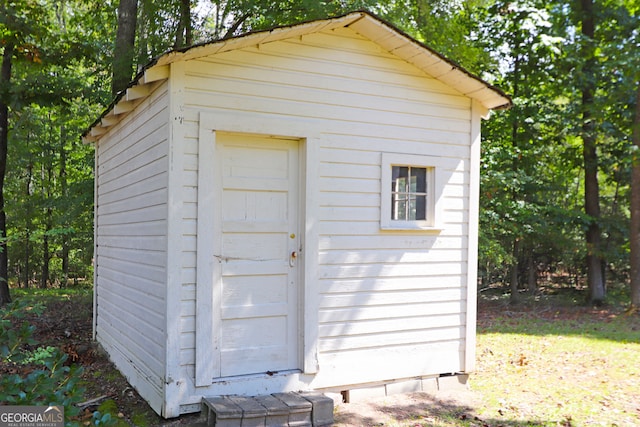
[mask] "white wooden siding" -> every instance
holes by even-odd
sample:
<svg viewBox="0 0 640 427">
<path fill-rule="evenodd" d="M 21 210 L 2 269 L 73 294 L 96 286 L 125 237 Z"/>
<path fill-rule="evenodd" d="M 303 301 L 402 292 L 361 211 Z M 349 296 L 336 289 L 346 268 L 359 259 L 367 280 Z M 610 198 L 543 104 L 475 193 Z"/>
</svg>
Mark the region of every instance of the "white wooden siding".
<svg viewBox="0 0 640 427">
<path fill-rule="evenodd" d="M 159 88 L 132 113 L 97 143 L 96 201 L 96 337 L 129 380 L 150 402 L 158 412 L 163 404 L 163 391 L 165 367 L 165 340 L 167 216 L 167 172 L 168 97 L 165 84 Z"/>
<path fill-rule="evenodd" d="M 227 115 L 234 112 L 314 123 L 322 131 L 313 168 L 319 171 L 318 182 L 318 207 L 309 213 L 318 219 L 317 270 L 320 370 L 313 386 L 330 387 L 338 385 L 458 371 L 464 369 L 467 282 L 469 165 L 471 122 L 471 100 L 348 29 L 343 28 L 187 61 L 184 83 L 185 191 L 190 205 L 198 200 L 192 197 L 198 179 L 193 174 L 197 161 L 198 116 L 202 112 Z M 384 232 L 380 230 L 380 152 L 417 154 L 444 158 L 444 175 L 450 184 L 445 190 L 443 229 L 439 234 L 412 232 Z M 181 314 L 181 364 L 193 380 L 195 357 L 195 275 L 192 263 L 196 250 L 191 207 L 185 220 L 183 280 Z M 196 403 L 199 395 L 191 385 L 191 398 L 182 403 Z M 393 367 L 387 366 L 389 360 L 396 360 Z M 385 369 L 369 369 L 380 364 Z"/>
</svg>

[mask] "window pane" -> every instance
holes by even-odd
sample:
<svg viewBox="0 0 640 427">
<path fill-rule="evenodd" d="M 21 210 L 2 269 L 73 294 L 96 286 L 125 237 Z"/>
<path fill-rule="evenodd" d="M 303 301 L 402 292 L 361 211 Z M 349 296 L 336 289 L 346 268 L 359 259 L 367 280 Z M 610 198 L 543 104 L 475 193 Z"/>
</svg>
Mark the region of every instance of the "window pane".
<svg viewBox="0 0 640 427">
<path fill-rule="evenodd" d="M 426 195 L 420 195 L 415 197 L 415 220 L 426 220 Z"/>
<path fill-rule="evenodd" d="M 410 199 L 408 215 L 407 219 L 412 221 L 419 220 L 426 220 L 426 196 L 418 195 L 409 195 Z"/>
<path fill-rule="evenodd" d="M 415 220 L 416 207 L 414 206 L 416 205 L 415 200 L 415 196 L 411 195 L 409 197 L 409 204 L 408 208 L 407 220 Z"/>
<path fill-rule="evenodd" d="M 426 193 L 426 178 L 427 174 L 426 172 L 426 168 L 411 168 L 411 192 L 418 193 Z"/>
<path fill-rule="evenodd" d="M 392 211 L 391 216 L 392 220 L 407 220 L 407 202 L 406 195 L 394 193 L 392 196 Z"/>
<path fill-rule="evenodd" d="M 407 191 L 407 183 L 409 175 L 409 167 L 393 166 L 392 169 L 392 186 L 391 191 L 399 192 L 397 191 L 403 192 Z"/>
</svg>

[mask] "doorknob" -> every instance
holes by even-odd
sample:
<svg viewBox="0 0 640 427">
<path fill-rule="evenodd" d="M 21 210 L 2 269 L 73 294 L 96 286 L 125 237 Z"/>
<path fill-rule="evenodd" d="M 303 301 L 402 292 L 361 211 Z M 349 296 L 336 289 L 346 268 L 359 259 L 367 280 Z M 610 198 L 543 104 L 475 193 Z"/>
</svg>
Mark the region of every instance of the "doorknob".
<svg viewBox="0 0 640 427">
<path fill-rule="evenodd" d="M 293 267 L 295 266 L 295 262 L 297 258 L 298 255 L 296 251 L 293 251 L 290 256 L 290 266 Z"/>
</svg>

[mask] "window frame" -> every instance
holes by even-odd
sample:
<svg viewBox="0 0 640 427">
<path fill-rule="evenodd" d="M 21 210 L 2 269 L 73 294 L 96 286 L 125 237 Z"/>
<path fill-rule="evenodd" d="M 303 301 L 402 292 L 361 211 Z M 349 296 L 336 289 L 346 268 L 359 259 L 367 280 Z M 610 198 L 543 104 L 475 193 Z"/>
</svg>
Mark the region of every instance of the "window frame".
<svg viewBox="0 0 640 427">
<path fill-rule="evenodd" d="M 441 203 L 442 185 L 440 161 L 438 157 L 431 156 L 389 153 L 382 153 L 381 164 L 381 183 L 380 228 L 384 230 L 412 230 L 435 231 L 441 230 Z M 394 166 L 426 169 L 426 220 L 392 220 L 392 170 Z"/>
</svg>

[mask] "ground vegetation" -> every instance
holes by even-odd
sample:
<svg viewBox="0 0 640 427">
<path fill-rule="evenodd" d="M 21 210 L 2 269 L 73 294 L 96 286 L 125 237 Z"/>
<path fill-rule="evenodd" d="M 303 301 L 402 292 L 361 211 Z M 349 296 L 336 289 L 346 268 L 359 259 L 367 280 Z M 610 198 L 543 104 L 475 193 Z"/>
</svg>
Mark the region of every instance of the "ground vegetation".
<svg viewBox="0 0 640 427">
<path fill-rule="evenodd" d="M 468 389 L 460 388 L 433 393 L 404 394 L 352 403 L 336 405 L 335 419 L 338 426 L 417 426 L 462 427 L 628 425 L 640 425 L 640 315 L 629 311 L 625 302 L 628 297 L 626 288 L 610 289 L 609 304 L 598 307 L 581 304 L 588 290 L 579 291 L 547 283 L 534 295 L 523 295 L 517 307 L 510 304 L 509 288 L 493 286 L 482 291 L 479 300 L 478 323 L 477 368 L 470 378 Z M 170 420 L 160 418 L 127 382 L 92 339 L 92 296 L 89 287 L 50 290 L 31 289 L 15 291 L 16 299 L 21 301 L 18 311 L 6 308 L 0 312 L 0 334 L 3 343 L 13 342 L 10 352 L 0 345 L 0 404 L 52 399 L 65 403 L 70 425 L 155 426 L 196 426 L 202 421 L 197 413 Z M 19 397 L 24 389 L 30 394 Z"/>
</svg>

